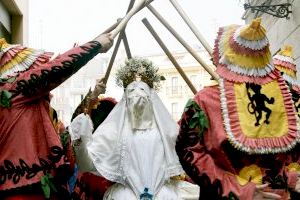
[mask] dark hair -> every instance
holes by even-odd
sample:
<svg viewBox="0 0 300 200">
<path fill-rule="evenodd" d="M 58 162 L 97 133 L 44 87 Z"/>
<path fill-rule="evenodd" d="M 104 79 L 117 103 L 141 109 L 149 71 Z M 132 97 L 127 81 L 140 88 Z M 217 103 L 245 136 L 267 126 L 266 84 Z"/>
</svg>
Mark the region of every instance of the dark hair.
<svg viewBox="0 0 300 200">
<path fill-rule="evenodd" d="M 117 103 L 114 99 L 108 98 L 104 98 L 100 100 L 98 105 L 97 108 L 91 110 L 91 115 L 90 113 L 91 119 L 92 121 L 94 126 L 94 130 L 96 130 L 99 125 L 104 121 L 116 104 Z"/>
</svg>

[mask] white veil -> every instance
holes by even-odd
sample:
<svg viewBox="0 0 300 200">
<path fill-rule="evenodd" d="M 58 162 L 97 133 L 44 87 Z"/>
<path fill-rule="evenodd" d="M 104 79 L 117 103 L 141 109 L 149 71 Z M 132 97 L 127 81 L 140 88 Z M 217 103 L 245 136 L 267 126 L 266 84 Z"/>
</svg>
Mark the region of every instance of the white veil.
<svg viewBox="0 0 300 200">
<path fill-rule="evenodd" d="M 111 181 L 120 183 L 124 185 L 125 184 L 126 174 L 124 167 L 125 161 L 128 154 L 128 149 L 126 146 L 127 142 L 126 141 L 132 134 L 131 125 L 129 119 L 128 109 L 126 105 L 126 98 L 124 93 L 123 97 L 119 103 L 118 103 L 105 120 L 97 129 L 94 133 L 91 140 L 87 145 L 89 155 L 92 160 L 95 167 L 102 176 Z M 175 151 L 175 144 L 178 133 L 178 125 L 172 118 L 155 91 L 151 88 L 150 95 L 151 101 L 153 106 L 154 116 L 157 125 L 160 133 L 164 148 L 164 153 L 167 165 L 165 173 L 166 175 L 165 179 L 181 174 L 183 171 Z"/>
</svg>

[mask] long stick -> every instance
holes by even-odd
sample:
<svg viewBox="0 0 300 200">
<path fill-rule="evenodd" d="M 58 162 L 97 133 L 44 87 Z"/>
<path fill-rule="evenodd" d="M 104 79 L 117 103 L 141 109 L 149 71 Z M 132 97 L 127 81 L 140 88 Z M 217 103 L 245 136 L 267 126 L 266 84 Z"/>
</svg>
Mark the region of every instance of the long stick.
<svg viewBox="0 0 300 200">
<path fill-rule="evenodd" d="M 206 64 L 192 47 L 188 45 L 186 41 L 175 31 L 161 15 L 150 5 L 147 6 L 147 7 L 155 16 L 173 35 L 186 49 L 200 64 L 202 66 L 203 66 L 206 71 L 216 80 L 220 79 L 219 78 L 218 74 L 217 74 Z"/>
<path fill-rule="evenodd" d="M 108 80 L 110 73 L 116 57 L 121 41 L 122 37 L 120 35 L 118 38 L 114 49 L 110 60 L 103 80 L 104 85 L 105 84 L 106 84 Z"/>
<path fill-rule="evenodd" d="M 118 26 L 112 31 L 111 32 L 111 37 L 114 38 L 115 38 L 120 31 L 123 30 L 123 29 L 126 25 L 130 19 L 135 13 L 139 11 L 146 2 L 146 0 L 137 0 L 139 1 L 135 3 L 133 7 L 126 15 L 122 20 Z"/>
<path fill-rule="evenodd" d="M 175 58 L 174 58 L 169 50 L 158 35 L 149 22 L 145 17 L 142 21 L 152 35 L 163 50 L 175 67 L 187 84 L 193 93 L 196 94 L 197 92 L 196 88 L 194 87 L 192 83 L 186 75 L 185 73 L 177 62 Z"/>
<path fill-rule="evenodd" d="M 186 23 L 192 31 L 197 38 L 207 51 L 210 55 L 212 57 L 213 52 L 212 48 L 205 39 L 194 24 L 182 8 L 178 3 L 176 0 L 169 0 L 174 7 L 182 18 Z"/>
<path fill-rule="evenodd" d="M 113 53 L 108 66 L 105 74 L 103 82 L 105 83 L 103 84 L 106 84 L 108 80 L 110 74 L 114 61 L 117 54 L 118 49 L 120 45 L 121 40 L 121 36 L 120 38 L 119 36 L 115 46 Z M 135 12 L 138 12 L 143 8 L 151 3 L 154 0 L 147 0 L 142 7 L 141 7 Z M 131 4 L 133 5 L 134 4 L 134 0 L 131 0 L 130 4 L 128 8 L 127 12 L 128 14 L 131 7 L 132 7 Z M 124 26 L 123 29 L 125 28 Z"/>
<path fill-rule="evenodd" d="M 124 29 L 121 33 L 121 38 L 122 36 L 124 46 L 125 48 L 126 54 L 128 59 L 131 59 L 132 57 L 132 56 L 129 45 L 127 37 L 125 30 Z"/>
<path fill-rule="evenodd" d="M 121 41 L 122 37 L 120 36 L 119 36 L 116 42 L 116 45 L 115 46 L 110 60 L 104 77 L 103 82 L 105 84 L 107 83 L 110 73 L 116 57 Z M 135 0 L 131 0 L 127 9 L 126 13 L 130 13 L 129 12 L 132 8 L 135 2 Z M 120 24 L 121 20 L 117 20 L 117 23 Z"/>
<path fill-rule="evenodd" d="M 110 27 L 103 32 L 101 33 L 103 34 L 108 33 L 112 31 L 118 26 L 121 21 L 120 19 L 119 21 L 118 21 L 115 23 Z"/>
</svg>

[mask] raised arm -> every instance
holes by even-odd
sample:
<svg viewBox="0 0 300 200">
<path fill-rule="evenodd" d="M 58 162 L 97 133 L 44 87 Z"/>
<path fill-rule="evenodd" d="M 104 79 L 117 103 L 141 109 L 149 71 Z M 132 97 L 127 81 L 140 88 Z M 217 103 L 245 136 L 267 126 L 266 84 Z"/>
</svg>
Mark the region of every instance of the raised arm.
<svg viewBox="0 0 300 200">
<path fill-rule="evenodd" d="M 112 41 L 107 33 L 106 35 L 101 35 L 94 40 L 83 45 L 75 47 L 61 55 L 58 56 L 54 59 L 46 63 L 39 65 L 20 74 L 15 81 L 11 89 L 14 96 L 21 94 L 28 97 L 39 96 L 47 93 L 59 85 L 76 72 L 96 55 L 102 52 L 106 52 L 112 45 Z"/>
</svg>

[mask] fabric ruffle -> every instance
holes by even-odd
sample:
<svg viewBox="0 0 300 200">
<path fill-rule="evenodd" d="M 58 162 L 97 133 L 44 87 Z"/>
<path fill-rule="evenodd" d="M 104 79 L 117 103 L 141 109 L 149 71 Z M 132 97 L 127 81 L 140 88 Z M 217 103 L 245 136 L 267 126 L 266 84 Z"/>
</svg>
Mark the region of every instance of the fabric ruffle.
<svg viewBox="0 0 300 200">
<path fill-rule="evenodd" d="M 240 45 L 234 40 L 233 36 L 231 36 L 229 42 L 230 47 L 236 52 L 238 52 L 243 55 L 253 56 L 257 57 L 255 56 L 261 56 L 265 55 L 268 51 L 269 46 L 268 45 L 265 47 L 259 50 L 254 50 Z"/>
<path fill-rule="evenodd" d="M 218 35 L 215 41 L 214 49 L 213 54 L 213 62 L 217 67 L 217 73 L 223 78 L 236 82 L 240 82 L 249 81 L 258 84 L 263 83 L 263 84 L 271 81 L 278 76 L 278 72 L 275 71 L 275 67 L 272 65 L 271 56 L 269 49 L 269 44 L 267 38 L 265 37 L 255 41 L 247 40 L 239 36 L 241 29 L 245 29 L 245 27 L 241 27 L 237 25 L 233 25 L 225 27 L 221 27 L 218 32 Z M 249 43 L 249 45 L 243 43 Z"/>
<path fill-rule="evenodd" d="M 1 66 L 0 71 L 0 78 L 7 78 L 15 76 L 20 72 L 28 70 L 29 68 L 33 68 L 37 67 L 42 64 L 48 62 L 53 54 L 42 50 L 37 50 L 29 48 L 24 47 L 19 45 L 9 45 L 9 46 L 1 50 L 2 56 L 1 55 L 0 66 Z"/>
<path fill-rule="evenodd" d="M 219 83 L 220 89 L 220 93 L 221 105 L 224 123 L 228 139 L 233 146 L 237 149 L 246 152 L 250 154 L 258 154 L 281 153 L 286 152 L 290 150 L 295 147 L 300 138 L 298 132 L 299 128 L 297 122 L 296 114 L 289 90 L 286 85 L 283 79 L 279 78 L 278 83 L 282 93 L 283 99 L 284 104 L 287 116 L 288 126 L 288 133 L 280 137 L 275 137 L 251 138 L 246 136 L 241 127 L 236 103 L 234 88 L 234 83 L 220 79 Z"/>
<path fill-rule="evenodd" d="M 293 65 L 295 65 L 294 60 L 293 58 L 277 54 L 278 55 L 276 55 L 272 58 L 280 61 L 283 61 L 287 63 L 289 63 Z"/>
<path fill-rule="evenodd" d="M 265 38 L 266 32 L 265 28 L 264 28 L 260 25 L 261 23 L 261 18 L 256 18 L 258 19 L 254 19 L 251 24 L 247 25 L 247 26 L 242 28 L 240 32 L 240 37 L 250 41 L 256 41 L 261 40 Z"/>
<path fill-rule="evenodd" d="M 282 73 L 282 77 L 290 84 L 293 86 L 291 87 L 297 89 L 295 90 L 296 92 L 299 91 L 299 87 L 300 85 L 298 81 L 297 80 L 297 70 L 296 65 L 294 61 L 292 47 L 293 46 L 285 45 L 280 52 L 273 57 L 273 61 L 276 68 Z"/>
<path fill-rule="evenodd" d="M 280 72 L 276 69 L 275 69 L 266 75 L 264 76 L 250 76 L 246 73 L 237 73 L 229 69 L 228 66 L 220 64 L 217 68 L 216 71 L 221 77 L 227 80 L 234 82 L 241 83 L 245 82 L 259 84 L 265 84 L 272 81 L 280 76 Z"/>
<path fill-rule="evenodd" d="M 296 93 L 300 94 L 300 86 L 296 85 L 292 85 L 292 88 Z"/>
<path fill-rule="evenodd" d="M 294 71 L 296 71 L 296 65 L 292 63 L 282 60 L 278 60 L 278 59 L 274 57 L 273 61 L 274 65 L 276 65 L 284 67 Z"/>
<path fill-rule="evenodd" d="M 269 42 L 267 38 L 265 37 L 262 39 L 254 41 L 248 40 L 244 38 L 243 39 L 240 35 L 241 29 L 244 27 L 240 27 L 235 31 L 233 35 L 233 39 L 240 45 L 253 50 L 260 50 L 264 48 L 269 45 Z"/>
</svg>

